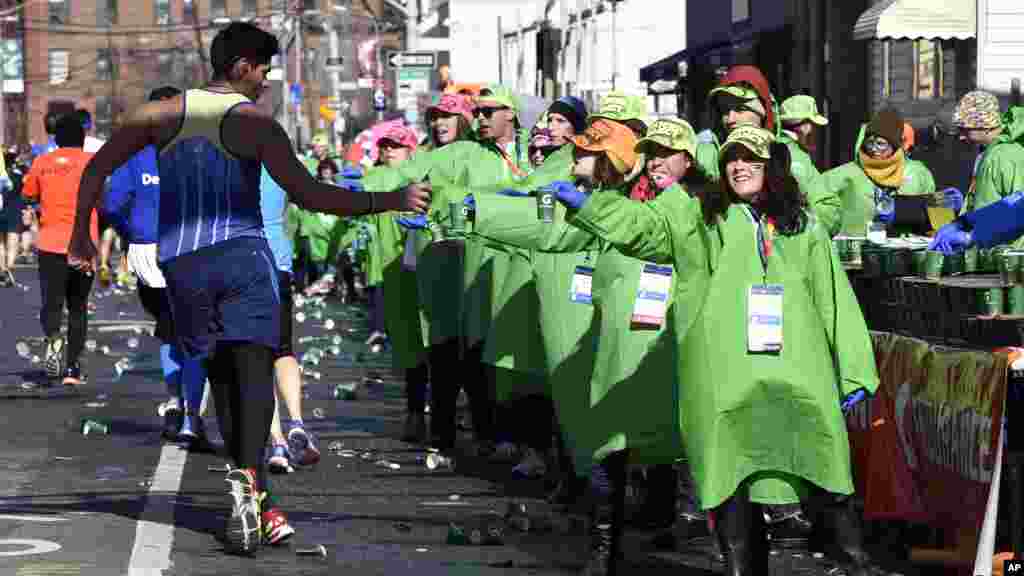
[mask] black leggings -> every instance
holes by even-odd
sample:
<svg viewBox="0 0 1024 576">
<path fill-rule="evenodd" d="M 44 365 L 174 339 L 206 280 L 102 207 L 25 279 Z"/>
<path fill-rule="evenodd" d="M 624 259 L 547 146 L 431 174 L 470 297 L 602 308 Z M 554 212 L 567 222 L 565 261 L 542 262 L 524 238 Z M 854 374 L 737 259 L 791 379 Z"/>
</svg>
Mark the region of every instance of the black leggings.
<svg viewBox="0 0 1024 576">
<path fill-rule="evenodd" d="M 268 438 L 275 405 L 273 372 L 274 352 L 270 347 L 245 342 L 218 342 L 213 356 L 206 361 L 221 431 L 229 455 L 238 468 L 254 468 L 257 472 L 257 482 L 260 490 L 269 490 L 264 467 L 263 451 Z"/>
<path fill-rule="evenodd" d="M 38 263 L 41 291 L 42 307 L 40 313 L 40 319 L 44 335 L 48 338 L 56 337 L 60 330 L 63 308 L 66 303 L 68 310 L 69 323 L 66 362 L 69 364 L 76 362 L 83 348 L 88 325 L 87 314 L 88 298 L 94 278 L 68 266 L 66 255 L 39 251 L 38 256 Z"/>
</svg>

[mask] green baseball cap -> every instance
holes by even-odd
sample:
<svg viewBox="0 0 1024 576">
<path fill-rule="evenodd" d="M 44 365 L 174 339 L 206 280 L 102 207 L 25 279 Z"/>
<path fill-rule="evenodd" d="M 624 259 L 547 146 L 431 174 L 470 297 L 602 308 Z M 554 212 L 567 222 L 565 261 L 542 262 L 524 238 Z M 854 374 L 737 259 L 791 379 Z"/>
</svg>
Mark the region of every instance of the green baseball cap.
<svg viewBox="0 0 1024 576">
<path fill-rule="evenodd" d="M 489 104 L 506 107 L 518 113 L 520 109 L 520 102 L 518 97 L 510 89 L 502 85 L 494 84 L 486 87 L 481 93 L 476 102 L 478 106 Z M 487 91 L 487 94 L 482 93 Z"/>
<path fill-rule="evenodd" d="M 760 96 L 758 92 L 752 88 L 747 86 L 735 84 L 719 86 L 711 90 L 708 95 L 708 101 L 719 94 L 728 94 L 743 101 L 752 100 L 760 100 Z"/>
<path fill-rule="evenodd" d="M 828 124 L 828 119 L 819 113 L 816 103 L 813 97 L 806 95 L 795 95 L 782 102 L 780 109 L 780 119 L 783 124 L 795 124 L 809 121 L 819 126 L 823 126 Z"/>
<path fill-rule="evenodd" d="M 751 125 L 740 125 L 730 132 L 727 139 L 720 149 L 720 154 L 724 155 L 731 146 L 738 145 L 742 145 L 756 156 L 762 159 L 767 160 L 771 158 L 770 149 L 770 145 L 775 139 L 772 133 L 762 128 Z"/>
<path fill-rule="evenodd" d="M 590 119 L 603 118 L 622 123 L 633 120 L 647 124 L 646 117 L 647 106 L 646 101 L 642 96 L 630 95 L 617 91 L 607 93 L 601 98 L 597 112 L 591 114 Z"/>
<path fill-rule="evenodd" d="M 650 143 L 654 143 L 678 152 L 686 151 L 692 156 L 696 155 L 697 138 L 694 129 L 687 121 L 677 118 L 662 118 L 654 121 L 649 127 L 646 136 L 638 141 L 635 148 L 637 152 L 642 152 L 643 148 Z"/>
</svg>

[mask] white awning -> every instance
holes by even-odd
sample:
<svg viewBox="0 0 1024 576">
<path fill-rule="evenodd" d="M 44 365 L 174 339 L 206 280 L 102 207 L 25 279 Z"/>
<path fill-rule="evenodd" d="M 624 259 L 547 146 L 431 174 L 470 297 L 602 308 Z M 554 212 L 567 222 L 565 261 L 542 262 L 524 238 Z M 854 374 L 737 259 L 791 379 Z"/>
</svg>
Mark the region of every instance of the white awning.
<svg viewBox="0 0 1024 576">
<path fill-rule="evenodd" d="M 916 39 L 920 38 L 933 39 L 967 39 L 976 37 L 976 25 L 977 11 L 976 0 L 888 0 L 874 6 L 860 16 L 854 28 L 854 40 L 875 39 Z"/>
</svg>

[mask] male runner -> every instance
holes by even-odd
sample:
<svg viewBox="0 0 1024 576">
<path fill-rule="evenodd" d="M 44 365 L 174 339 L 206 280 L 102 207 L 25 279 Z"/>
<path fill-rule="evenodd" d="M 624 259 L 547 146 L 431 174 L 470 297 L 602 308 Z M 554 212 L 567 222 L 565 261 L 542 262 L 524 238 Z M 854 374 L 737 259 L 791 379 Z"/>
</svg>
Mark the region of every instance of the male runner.
<svg viewBox="0 0 1024 576">
<path fill-rule="evenodd" d="M 168 286 L 177 337 L 189 357 L 204 357 L 227 448 L 236 467 L 226 475 L 234 505 L 224 534 L 228 551 L 246 554 L 256 551 L 262 540 L 272 544 L 284 539 L 287 521 L 270 496 L 262 459 L 274 409 L 273 378 L 274 351 L 280 346 L 280 304 L 275 266 L 263 230 L 259 188 L 261 163 L 299 206 L 338 215 L 365 214 L 392 210 L 425 212 L 430 194 L 413 187 L 398 193 L 338 193 L 338 187 L 316 182 L 295 156 L 287 134 L 268 112 L 253 104 L 264 90 L 271 59 L 279 50 L 277 38 L 250 23 L 234 22 L 216 34 L 210 49 L 213 78 L 207 86 L 168 100 L 146 103 L 132 114 L 89 164 L 81 180 L 78 216 L 69 249 L 74 265 L 88 271 L 97 249 L 88 235 L 88 211 L 100 201 L 105 177 L 148 145 L 157 147 L 161 181 L 159 258 Z"/>
</svg>

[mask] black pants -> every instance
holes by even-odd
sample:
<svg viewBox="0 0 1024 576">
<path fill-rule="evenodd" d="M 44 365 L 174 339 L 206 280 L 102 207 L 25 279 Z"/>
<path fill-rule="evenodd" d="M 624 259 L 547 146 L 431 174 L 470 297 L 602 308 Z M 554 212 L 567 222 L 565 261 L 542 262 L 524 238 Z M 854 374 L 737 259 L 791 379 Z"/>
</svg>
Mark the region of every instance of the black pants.
<svg viewBox="0 0 1024 576">
<path fill-rule="evenodd" d="M 369 327 L 371 332 L 377 332 L 386 333 L 385 323 L 384 300 L 384 293 L 382 285 L 377 285 L 368 288 L 369 305 Z"/>
<path fill-rule="evenodd" d="M 71 364 L 77 361 L 83 348 L 88 323 L 87 316 L 87 304 L 93 278 L 68 266 L 66 255 L 39 251 L 38 262 L 42 304 L 40 319 L 44 334 L 48 339 L 59 335 L 64 305 L 68 308 L 69 323 L 66 362 Z"/>
<path fill-rule="evenodd" d="M 500 439 L 513 441 L 524 444 L 537 451 L 546 452 L 550 450 L 554 433 L 554 405 L 550 399 L 539 395 L 530 395 L 513 400 L 498 407 L 497 412 L 496 433 Z"/>
<path fill-rule="evenodd" d="M 429 375 L 429 371 L 426 363 L 421 363 L 415 367 L 406 369 L 405 374 L 407 409 L 408 414 L 423 414 L 425 411 L 426 399 L 426 388 Z"/>
<path fill-rule="evenodd" d="M 478 441 L 494 442 L 494 400 L 490 391 L 492 387 L 487 366 L 482 363 L 482 345 L 469 350 L 464 361 L 459 360 L 460 344 L 455 338 L 430 347 L 429 354 L 432 373 L 431 422 L 432 432 L 441 450 L 454 448 L 456 433 L 456 404 L 460 389 L 465 389 L 469 398 L 475 437 Z"/>
<path fill-rule="evenodd" d="M 170 344 L 174 343 L 173 323 L 171 318 L 170 305 L 166 288 L 157 288 L 146 286 L 140 281 L 137 288 L 137 294 L 144 310 L 157 321 L 155 335 L 163 343 Z"/>
<path fill-rule="evenodd" d="M 356 300 L 358 296 L 355 285 L 355 271 L 353 262 L 347 253 L 342 251 L 338 259 L 337 265 L 338 273 L 344 283 L 348 297 L 352 301 Z"/>
<path fill-rule="evenodd" d="M 238 468 L 252 468 L 257 470 L 257 482 L 261 490 L 268 489 L 264 467 L 263 451 L 268 438 L 275 405 L 273 372 L 274 352 L 270 347 L 246 342 L 218 342 L 212 357 L 206 360 L 207 367 L 221 431 L 229 455 Z"/>
<path fill-rule="evenodd" d="M 625 498 L 627 478 L 628 454 L 627 450 L 612 452 L 592 468 L 589 480 L 593 506 L 591 514 L 592 522 L 597 525 L 611 525 L 611 554 L 613 558 L 618 557 L 620 551 L 625 512 Z"/>
</svg>

